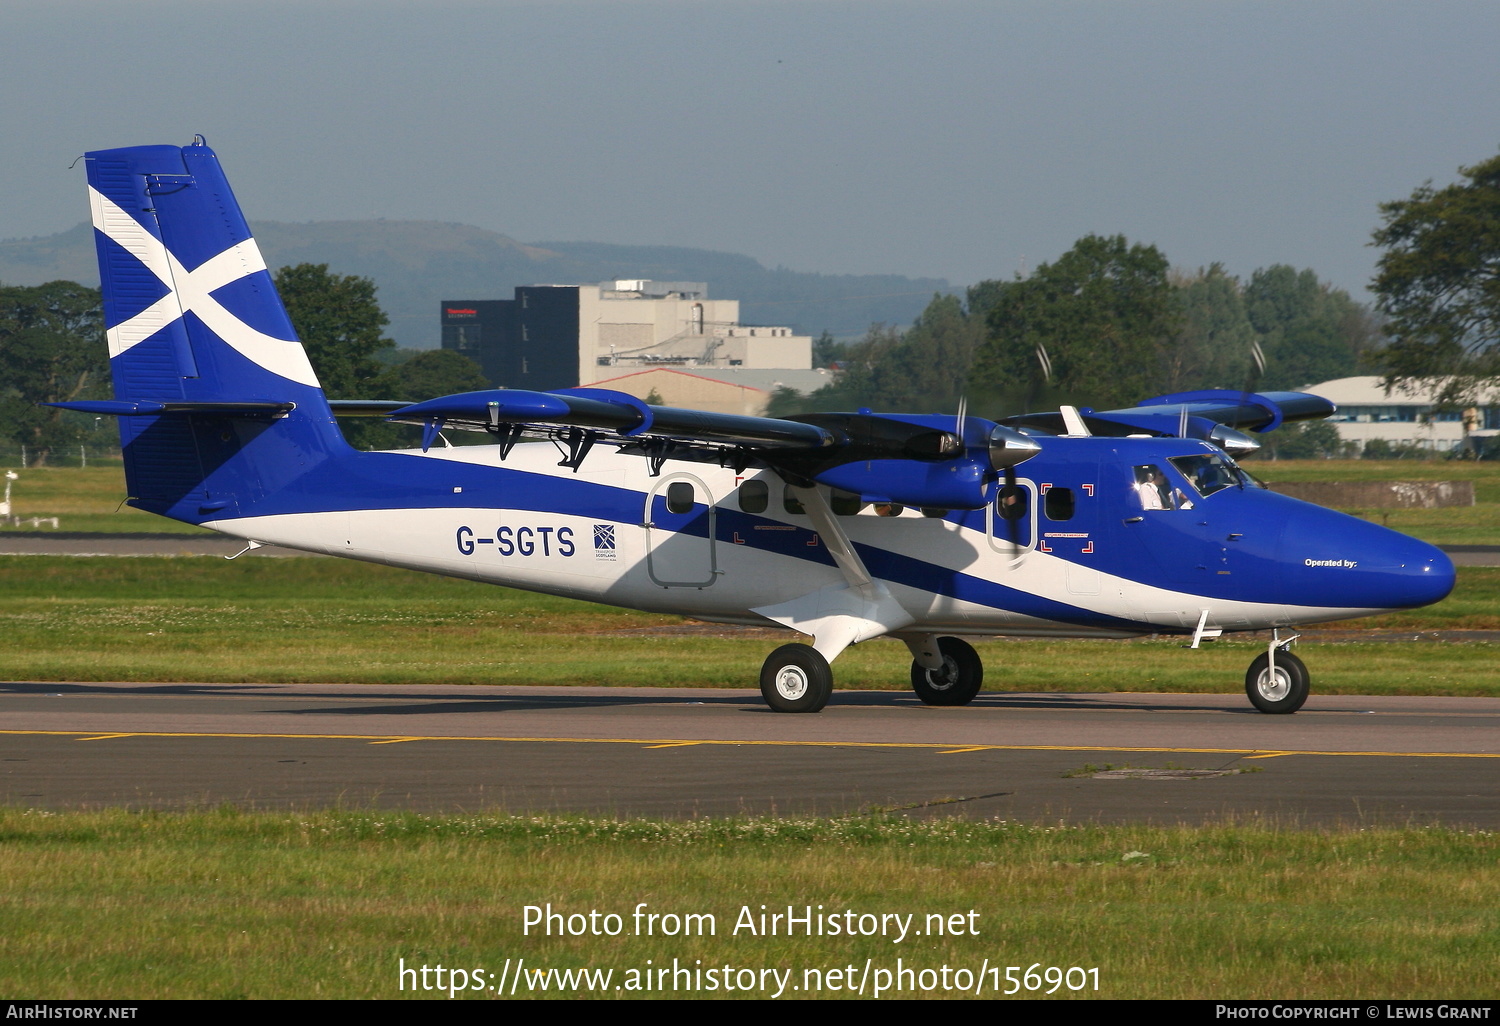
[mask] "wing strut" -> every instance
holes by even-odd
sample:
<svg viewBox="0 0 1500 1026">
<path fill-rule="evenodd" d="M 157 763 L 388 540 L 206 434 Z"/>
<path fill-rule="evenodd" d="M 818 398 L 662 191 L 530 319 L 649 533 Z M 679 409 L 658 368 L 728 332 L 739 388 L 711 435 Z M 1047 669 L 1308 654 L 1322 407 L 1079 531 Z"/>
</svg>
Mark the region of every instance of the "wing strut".
<svg viewBox="0 0 1500 1026">
<path fill-rule="evenodd" d="M 751 610 L 785 626 L 813 637 L 813 646 L 830 664 L 847 646 L 901 630 L 914 622 L 914 617 L 899 604 L 884 583 L 872 577 L 819 488 L 790 486 L 793 494 L 800 502 L 844 577 L 844 585 L 832 585 L 792 600 Z"/>
</svg>

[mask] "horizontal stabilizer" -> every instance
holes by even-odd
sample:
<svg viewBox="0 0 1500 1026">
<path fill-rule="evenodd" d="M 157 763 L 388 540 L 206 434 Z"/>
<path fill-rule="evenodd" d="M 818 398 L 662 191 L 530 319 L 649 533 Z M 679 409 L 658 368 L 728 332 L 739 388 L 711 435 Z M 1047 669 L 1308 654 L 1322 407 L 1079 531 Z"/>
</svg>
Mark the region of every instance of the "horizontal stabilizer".
<svg viewBox="0 0 1500 1026">
<path fill-rule="evenodd" d="M 96 415 L 127 417 L 134 416 L 154 416 L 171 413 L 199 413 L 226 416 L 271 416 L 287 413 L 295 408 L 295 404 L 290 402 L 253 401 L 246 402 L 139 401 L 103 400 L 48 403 L 39 404 L 57 408 Z"/>
</svg>

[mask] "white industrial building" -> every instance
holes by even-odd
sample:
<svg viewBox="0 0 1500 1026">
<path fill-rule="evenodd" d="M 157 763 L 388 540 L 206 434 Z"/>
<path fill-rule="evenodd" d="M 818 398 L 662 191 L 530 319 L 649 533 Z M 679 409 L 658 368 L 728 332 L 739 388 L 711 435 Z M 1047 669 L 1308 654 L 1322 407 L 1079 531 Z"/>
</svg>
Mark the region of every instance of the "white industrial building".
<svg viewBox="0 0 1500 1026">
<path fill-rule="evenodd" d="M 442 347 L 459 350 L 477 361 L 494 386 L 542 390 L 602 384 L 645 397 L 653 388 L 670 403 L 681 403 L 672 393 L 692 393 L 704 409 L 760 413 L 775 388 L 783 385 L 805 391 L 826 382 L 826 376 L 812 369 L 812 339 L 784 326 L 741 325 L 739 300 L 709 300 L 706 283 L 629 279 L 586 285 L 538 285 L 517 287 L 512 300 L 445 300 L 442 304 Z M 683 380 L 682 375 L 702 377 L 702 388 Z M 652 371 L 676 371 L 677 375 L 659 375 Z"/>
<path fill-rule="evenodd" d="M 1500 389 L 1485 390 L 1476 405 L 1467 409 L 1436 411 L 1434 397 L 1437 385 L 1422 386 L 1410 393 L 1397 389 L 1387 392 L 1379 376 L 1358 376 L 1335 379 L 1300 389 L 1336 403 L 1338 410 L 1329 420 L 1337 429 L 1342 440 L 1363 447 L 1370 441 L 1380 439 L 1392 444 L 1445 452 L 1463 448 L 1466 438 L 1486 438 L 1500 433 Z"/>
</svg>

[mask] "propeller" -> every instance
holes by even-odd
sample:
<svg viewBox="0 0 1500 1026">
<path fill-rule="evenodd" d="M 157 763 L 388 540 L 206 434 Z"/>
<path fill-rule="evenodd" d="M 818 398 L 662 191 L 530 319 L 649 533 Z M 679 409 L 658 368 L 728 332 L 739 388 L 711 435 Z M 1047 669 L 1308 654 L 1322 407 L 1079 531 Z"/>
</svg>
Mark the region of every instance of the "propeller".
<svg viewBox="0 0 1500 1026">
<path fill-rule="evenodd" d="M 997 506 L 1014 551 L 1019 552 L 1021 545 L 1020 536 L 1021 518 L 1030 513 L 1023 507 L 1021 517 L 1006 516 L 1006 498 L 1025 503 L 1027 494 L 1018 488 L 1015 466 L 1041 451 L 1041 445 L 1022 432 L 1004 425 L 993 425 L 986 441 L 990 467 L 1002 474 L 1004 485 Z M 966 448 L 967 397 L 960 394 L 955 423 L 955 432 Z"/>
<path fill-rule="evenodd" d="M 1246 408 L 1250 405 L 1250 397 L 1256 392 L 1260 380 L 1266 369 L 1266 357 L 1258 339 L 1252 339 L 1250 345 L 1250 352 L 1251 360 L 1242 392 L 1240 404 L 1241 409 Z M 1229 426 L 1233 429 L 1238 429 L 1240 425 L 1238 421 Z"/>
<path fill-rule="evenodd" d="M 1009 539 L 1012 545 L 1013 553 L 1018 553 L 1021 547 L 1020 536 L 1020 524 L 1023 517 L 1029 515 L 1029 510 L 1022 508 L 1022 517 L 1005 517 Z M 1024 503 L 1026 499 L 1026 493 L 1018 488 L 1014 465 L 1004 467 L 1004 477 L 1007 494 L 1017 496 L 1019 501 Z"/>
<path fill-rule="evenodd" d="M 992 467 L 1003 474 L 1004 486 L 1000 497 L 999 510 L 1014 550 L 1018 553 L 1021 547 L 1020 532 L 1022 519 L 1031 513 L 1023 504 L 1019 516 L 1007 515 L 1011 508 L 1006 500 L 1023 503 L 1028 501 L 1027 492 L 1018 488 L 1015 466 L 1041 451 L 1041 445 L 1035 440 L 1017 430 L 1004 425 L 995 425 L 989 436 L 989 458 Z"/>
<path fill-rule="evenodd" d="M 1230 425 L 1219 425 L 1210 434 L 1210 440 L 1221 448 L 1232 457 L 1249 453 L 1260 448 L 1260 443 L 1238 429 L 1240 421 Z M 1250 397 L 1254 394 L 1266 369 L 1266 357 L 1258 339 L 1252 339 L 1250 345 L 1251 360 L 1239 405 L 1242 410 L 1250 406 Z M 1240 488 L 1245 486 L 1241 477 Z"/>
</svg>

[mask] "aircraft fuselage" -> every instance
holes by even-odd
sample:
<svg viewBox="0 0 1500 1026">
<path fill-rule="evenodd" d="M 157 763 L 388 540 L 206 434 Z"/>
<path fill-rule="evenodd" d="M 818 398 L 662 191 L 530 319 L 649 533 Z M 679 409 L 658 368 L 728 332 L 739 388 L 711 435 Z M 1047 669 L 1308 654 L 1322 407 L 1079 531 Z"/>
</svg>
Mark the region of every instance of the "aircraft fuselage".
<svg viewBox="0 0 1500 1026">
<path fill-rule="evenodd" d="M 1229 631 L 1256 630 L 1355 617 L 1435 602 L 1453 587 L 1453 565 L 1439 549 L 1371 523 L 1238 482 L 1203 496 L 1171 460 L 1220 453 L 1204 443 L 1175 439 L 1057 438 L 1018 470 L 1008 492 L 984 509 L 928 515 L 917 509 L 833 500 L 839 523 L 868 569 L 913 619 L 909 629 L 957 634 L 1104 635 L 1193 632 L 1208 610 L 1207 626 Z M 774 471 L 670 461 L 652 478 L 643 460 L 600 445 L 577 472 L 559 466 L 553 445 L 519 444 L 502 463 L 494 446 L 467 446 L 418 451 L 332 454 L 307 466 L 308 488 L 291 479 L 260 497 L 234 497 L 235 518 L 202 517 L 204 525 L 241 538 L 634 608 L 725 622 L 766 623 L 755 610 L 839 584 L 844 578 L 821 534 Z M 1160 467 L 1177 497 L 1176 508 L 1144 508 L 1133 473 L 1142 466 Z"/>
</svg>

